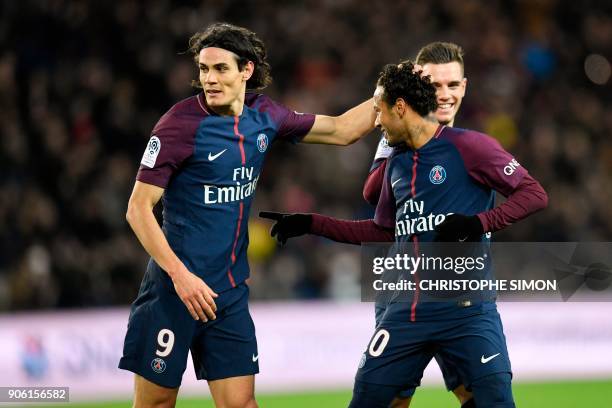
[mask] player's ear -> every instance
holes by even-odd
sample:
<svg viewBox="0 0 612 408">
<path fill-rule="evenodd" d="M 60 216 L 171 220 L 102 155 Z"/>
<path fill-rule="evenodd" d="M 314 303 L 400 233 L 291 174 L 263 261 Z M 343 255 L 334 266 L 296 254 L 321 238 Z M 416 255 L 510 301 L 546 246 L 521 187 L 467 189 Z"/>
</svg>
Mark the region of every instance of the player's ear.
<svg viewBox="0 0 612 408">
<path fill-rule="evenodd" d="M 466 91 L 467 87 L 467 78 L 463 78 L 462 83 L 463 93 L 462 91 L 462 96 L 465 96 Z"/>
<path fill-rule="evenodd" d="M 248 81 L 250 79 L 254 72 L 254 68 L 255 68 L 254 64 L 252 61 L 248 61 L 245 65 L 242 71 L 244 81 Z"/>
<path fill-rule="evenodd" d="M 404 115 L 406 111 L 406 105 L 405 101 L 401 98 L 398 98 L 395 103 L 394 108 L 399 117 L 402 118 Z"/>
</svg>

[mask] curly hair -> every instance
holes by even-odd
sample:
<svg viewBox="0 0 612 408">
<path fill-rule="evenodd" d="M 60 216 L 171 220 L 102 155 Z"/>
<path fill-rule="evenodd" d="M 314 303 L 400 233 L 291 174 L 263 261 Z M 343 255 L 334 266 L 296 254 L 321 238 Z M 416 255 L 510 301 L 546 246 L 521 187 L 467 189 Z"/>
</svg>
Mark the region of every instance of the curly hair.
<svg viewBox="0 0 612 408">
<path fill-rule="evenodd" d="M 403 99 L 413 110 L 423 117 L 437 109 L 436 91 L 430 80 L 429 76 L 422 77 L 420 72 L 413 72 L 414 64 L 409 60 L 396 64 L 385 64 L 376 84 L 384 89 L 383 100 L 392 107 L 399 98 Z"/>
<path fill-rule="evenodd" d="M 189 50 L 194 56 L 196 63 L 198 63 L 199 54 L 202 49 L 210 47 L 218 47 L 232 52 L 238 56 L 237 62 L 239 70 L 242 70 L 248 61 L 252 61 L 255 67 L 253 74 L 247 82 L 247 89 L 252 90 L 257 90 L 262 89 L 271 83 L 272 79 L 270 75 L 271 68 L 266 59 L 267 55 L 266 49 L 262 40 L 253 32 L 243 27 L 236 26 L 228 23 L 213 23 L 203 31 L 198 32 L 191 37 L 189 41 Z M 195 87 L 201 88 L 200 82 L 194 80 L 191 84 Z"/>
</svg>

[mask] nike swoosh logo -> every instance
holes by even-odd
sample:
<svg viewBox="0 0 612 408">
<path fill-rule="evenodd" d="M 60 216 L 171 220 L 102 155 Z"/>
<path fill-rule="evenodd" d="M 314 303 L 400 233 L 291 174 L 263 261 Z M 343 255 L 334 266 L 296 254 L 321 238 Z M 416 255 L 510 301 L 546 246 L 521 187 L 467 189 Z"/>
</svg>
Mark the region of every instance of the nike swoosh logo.
<svg viewBox="0 0 612 408">
<path fill-rule="evenodd" d="M 400 178 L 398 179 L 393 182 L 392 181 L 391 187 L 392 185 L 392 189 L 395 185 L 396 184 L 402 179 Z"/>
<path fill-rule="evenodd" d="M 253 354 L 252 356 L 252 360 L 253 362 L 257 362 L 259 358 L 259 355 L 257 355 Z"/>
<path fill-rule="evenodd" d="M 481 358 L 481 363 L 485 364 L 486 363 L 490 361 L 496 357 L 500 355 L 500 353 L 496 353 L 498 354 L 495 354 L 486 358 L 485 357 L 483 354 Z"/>
<path fill-rule="evenodd" d="M 209 152 L 208 156 L 208 160 L 210 161 L 214 161 L 215 160 L 223 154 L 227 149 L 225 149 L 220 152 L 214 155 L 211 155 L 213 154 Z"/>
</svg>

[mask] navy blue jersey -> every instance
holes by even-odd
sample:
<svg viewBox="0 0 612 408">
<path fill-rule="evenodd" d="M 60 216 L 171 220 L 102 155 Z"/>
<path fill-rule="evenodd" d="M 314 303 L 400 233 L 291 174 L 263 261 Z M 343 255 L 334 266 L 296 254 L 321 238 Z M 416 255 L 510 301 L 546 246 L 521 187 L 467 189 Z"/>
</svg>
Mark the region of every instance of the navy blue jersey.
<svg viewBox="0 0 612 408">
<path fill-rule="evenodd" d="M 190 271 L 202 278 L 214 291 L 219 292 L 236 286 L 250 275 L 247 259 L 248 233 L 248 215 L 261 170 L 270 144 L 279 139 L 297 142 L 309 132 L 314 123 L 314 115 L 296 113 L 263 95 L 246 93 L 244 110 L 240 116 L 219 116 L 207 107 L 202 94 L 188 98 L 174 105 L 159 121 L 154 128 L 138 172 L 137 180 L 164 188 L 163 203 L 163 231 L 172 249 Z"/>
<path fill-rule="evenodd" d="M 396 148 L 388 159 L 380 199 L 376 208 L 375 223 L 383 227 L 395 229 L 396 242 L 414 242 L 418 249 L 418 242 L 432 242 L 436 235 L 434 228 L 450 214 L 478 215 L 493 208 L 495 190 L 508 197 L 528 172 L 492 137 L 475 131 L 448 127 L 441 125 L 433 138 L 417 150 Z M 418 314 L 422 319 L 433 318 L 446 318 L 445 304 L 419 304 L 391 304 L 394 310 L 388 313 L 399 312 L 401 320 L 408 316 L 414 321 Z M 463 308 L 459 315 L 474 313 L 480 305 Z M 488 234 L 481 239 L 488 240 Z"/>
</svg>

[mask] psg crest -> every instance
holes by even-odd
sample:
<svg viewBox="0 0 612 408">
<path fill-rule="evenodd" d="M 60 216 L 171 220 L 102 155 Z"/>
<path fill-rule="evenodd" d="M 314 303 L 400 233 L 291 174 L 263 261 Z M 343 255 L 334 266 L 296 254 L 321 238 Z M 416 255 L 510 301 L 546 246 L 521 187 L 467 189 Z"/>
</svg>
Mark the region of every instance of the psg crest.
<svg viewBox="0 0 612 408">
<path fill-rule="evenodd" d="M 258 150 L 262 153 L 267 149 L 268 144 L 268 140 L 267 136 L 263 133 L 258 134 L 257 143 Z"/>
<path fill-rule="evenodd" d="M 440 184 L 444 182 L 446 178 L 446 171 L 443 166 L 437 165 L 430 170 L 429 177 L 431 183 L 436 184 Z"/>
<path fill-rule="evenodd" d="M 166 364 L 164 360 L 160 358 L 155 358 L 151 363 L 151 368 L 157 373 L 162 373 L 164 372 L 166 368 Z"/>
</svg>

